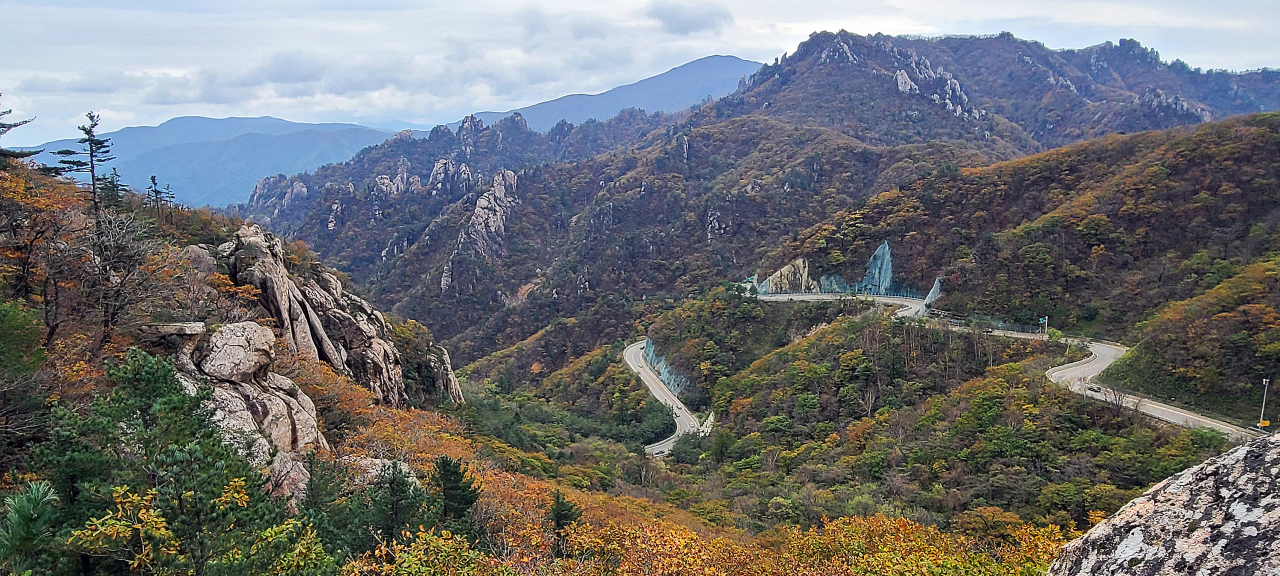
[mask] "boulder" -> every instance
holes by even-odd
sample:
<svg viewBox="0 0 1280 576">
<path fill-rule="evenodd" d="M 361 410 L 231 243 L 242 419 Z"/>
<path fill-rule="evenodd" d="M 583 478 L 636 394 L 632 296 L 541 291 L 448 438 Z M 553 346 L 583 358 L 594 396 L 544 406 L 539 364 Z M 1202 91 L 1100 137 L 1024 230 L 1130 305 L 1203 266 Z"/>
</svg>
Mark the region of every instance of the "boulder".
<svg viewBox="0 0 1280 576">
<path fill-rule="evenodd" d="M 1262 437 L 1164 480 L 1065 547 L 1047 574 L 1053 576 L 1084 575 L 1169 576 L 1191 574 L 1228 574 L 1244 576 L 1280 573 L 1280 436 Z"/>
<path fill-rule="evenodd" d="M 248 383 L 258 376 L 264 375 L 274 358 L 274 334 L 270 329 L 252 322 L 242 322 L 223 326 L 211 336 L 206 354 L 200 364 L 202 371 L 213 378 L 238 383 Z"/>
<path fill-rule="evenodd" d="M 269 370 L 274 336 L 271 330 L 253 323 L 246 322 L 223 326 L 211 336 L 199 372 L 180 366 L 179 380 L 188 392 L 195 393 L 202 382 L 213 387 L 210 405 L 213 421 L 227 442 L 241 448 L 244 455 L 254 465 L 267 468 L 277 492 L 295 499 L 301 496 L 309 477 L 302 463 L 303 455 L 317 449 L 330 449 L 320 429 L 314 403 L 293 381 Z"/>
<path fill-rule="evenodd" d="M 189 245 L 184 248 L 181 255 L 190 262 L 194 270 L 201 276 L 207 276 L 217 272 L 217 261 L 208 249 L 204 247 L 196 245 Z"/>
</svg>

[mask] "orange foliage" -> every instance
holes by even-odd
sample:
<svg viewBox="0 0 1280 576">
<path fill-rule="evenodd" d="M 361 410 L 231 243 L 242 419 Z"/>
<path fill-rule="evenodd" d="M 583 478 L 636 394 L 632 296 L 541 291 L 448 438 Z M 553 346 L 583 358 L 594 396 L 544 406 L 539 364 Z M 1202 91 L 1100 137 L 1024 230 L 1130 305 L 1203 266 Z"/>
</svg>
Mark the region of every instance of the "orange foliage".
<svg viewBox="0 0 1280 576">
<path fill-rule="evenodd" d="M 806 531 L 793 528 L 782 529 L 775 546 L 764 546 L 760 541 L 744 542 L 726 537 L 707 538 L 686 527 L 663 520 L 635 524 L 611 523 L 604 525 L 580 524 L 569 531 L 570 555 L 561 560 L 530 554 L 505 557 L 503 564 L 521 574 L 553 574 L 562 575 L 611 574 L 621 576 L 662 574 L 815 576 L 822 575 L 931 575 L 956 574 L 1001 575 L 1039 574 L 1048 566 L 1066 540 L 1057 527 L 1035 528 L 1020 525 L 1011 531 L 1006 544 L 993 545 L 943 532 L 905 519 L 878 516 L 841 518 Z"/>
<path fill-rule="evenodd" d="M 340 441 L 371 421 L 374 411 L 375 397 L 371 391 L 358 385 L 349 378 L 338 373 L 327 363 L 307 358 L 289 351 L 282 340 L 277 340 L 277 357 L 273 367 L 275 371 L 293 380 L 312 401 L 316 406 L 320 429 L 324 432 L 330 441 Z"/>
</svg>

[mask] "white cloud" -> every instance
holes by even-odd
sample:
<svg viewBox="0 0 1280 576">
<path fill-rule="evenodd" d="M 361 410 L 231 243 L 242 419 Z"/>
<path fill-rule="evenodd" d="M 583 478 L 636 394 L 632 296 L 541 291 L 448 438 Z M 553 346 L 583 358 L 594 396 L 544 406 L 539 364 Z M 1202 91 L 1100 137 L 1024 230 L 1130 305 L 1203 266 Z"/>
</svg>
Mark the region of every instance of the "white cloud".
<svg viewBox="0 0 1280 576">
<path fill-rule="evenodd" d="M 664 30 L 672 34 L 687 35 L 697 32 L 716 31 L 733 22 L 733 16 L 727 8 L 719 5 L 701 2 L 679 2 L 668 0 L 655 0 L 647 5 L 644 12 L 646 16 L 659 22 Z"/>
</svg>

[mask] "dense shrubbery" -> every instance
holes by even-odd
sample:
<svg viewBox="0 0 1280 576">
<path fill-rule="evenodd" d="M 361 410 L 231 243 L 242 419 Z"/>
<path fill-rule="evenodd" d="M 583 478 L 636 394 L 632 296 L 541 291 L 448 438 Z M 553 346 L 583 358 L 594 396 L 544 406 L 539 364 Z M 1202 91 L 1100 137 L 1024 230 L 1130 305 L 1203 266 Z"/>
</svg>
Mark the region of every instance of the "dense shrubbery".
<svg viewBox="0 0 1280 576">
<path fill-rule="evenodd" d="M 1169 305 L 1138 326 L 1137 333 L 1141 339 L 1136 347 L 1103 375 L 1107 381 L 1128 389 L 1205 407 L 1247 426 L 1254 424 L 1263 400 L 1263 379 L 1280 375 L 1280 279 L 1280 258 L 1272 258 L 1246 267 L 1237 274 L 1224 280 L 1215 279 L 1213 288 L 1196 297 Z M 1274 415 L 1274 406 L 1271 402 L 1266 416 Z"/>
<path fill-rule="evenodd" d="M 591 437 L 603 438 L 625 445 L 637 453 L 643 445 L 656 442 L 675 431 L 670 409 L 653 399 L 644 384 L 621 362 L 623 343 L 600 347 L 583 355 L 563 369 L 545 376 L 538 388 L 512 388 L 510 382 L 486 378 L 477 383 L 470 374 L 472 399 L 466 409 L 469 420 L 478 431 L 491 434 L 520 449 L 545 453 L 554 459 L 563 460 L 570 445 Z"/>
<path fill-rule="evenodd" d="M 713 387 L 719 379 L 739 372 L 770 352 L 803 337 L 842 316 L 855 314 L 871 307 L 867 301 L 853 301 L 768 304 L 759 301 L 738 285 L 714 289 L 702 299 L 688 301 L 679 308 L 661 315 L 653 324 L 648 335 L 655 349 L 673 369 L 694 381 L 698 389 L 685 392 L 683 400 L 694 410 L 703 410 L 709 407 Z"/>
<path fill-rule="evenodd" d="M 895 275 L 922 287 L 941 274 L 945 283 L 943 309 L 1000 315 L 1025 323 L 1048 314 L 1054 326 L 1119 337 L 1159 305 L 1197 295 L 1276 248 L 1280 203 L 1273 192 L 1280 177 L 1280 114 L 1261 114 L 1183 130 L 1110 137 L 980 169 L 932 177 L 873 198 L 863 207 L 810 230 L 773 259 L 777 265 L 804 254 L 821 270 L 858 276 L 861 265 L 884 239 L 893 246 Z"/>
</svg>

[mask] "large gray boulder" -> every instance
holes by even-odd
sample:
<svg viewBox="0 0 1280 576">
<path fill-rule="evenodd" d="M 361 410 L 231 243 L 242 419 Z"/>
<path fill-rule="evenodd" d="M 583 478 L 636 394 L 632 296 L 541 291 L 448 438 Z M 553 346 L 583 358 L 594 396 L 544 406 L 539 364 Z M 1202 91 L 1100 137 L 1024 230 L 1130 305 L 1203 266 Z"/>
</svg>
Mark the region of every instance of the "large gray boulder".
<svg viewBox="0 0 1280 576">
<path fill-rule="evenodd" d="M 274 346 L 275 338 L 271 329 L 252 322 L 242 322 L 223 326 L 210 337 L 207 351 L 200 365 L 202 371 L 209 376 L 221 380 L 240 383 L 250 383 L 255 377 L 264 375 L 274 359 Z"/>
<path fill-rule="evenodd" d="M 198 372 L 183 366 L 178 376 L 185 388 L 193 394 L 202 383 L 213 387 L 210 405 L 215 423 L 226 441 L 241 447 L 246 458 L 254 465 L 266 468 L 278 493 L 296 499 L 302 494 L 309 476 L 301 460 L 306 454 L 317 449 L 328 450 L 329 444 L 320 431 L 315 407 L 311 399 L 290 379 L 269 371 L 273 357 L 274 335 L 270 329 L 251 322 L 223 325 L 209 337 Z"/>
<path fill-rule="evenodd" d="M 1067 544 L 1047 574 L 1054 576 L 1085 575 L 1168 576 L 1179 575 L 1280 575 L 1280 438 L 1262 437 L 1166 479 L 1073 542 Z"/>
</svg>

